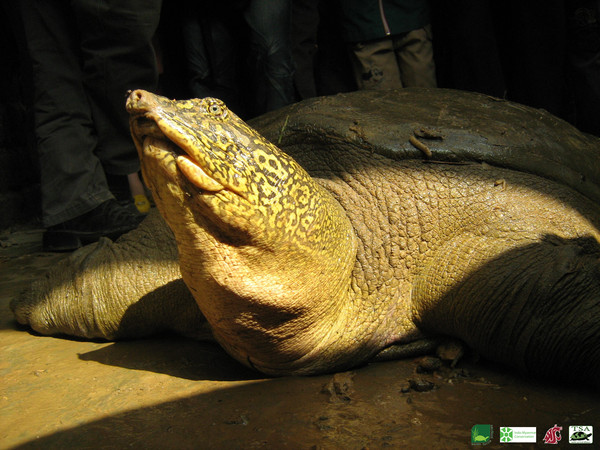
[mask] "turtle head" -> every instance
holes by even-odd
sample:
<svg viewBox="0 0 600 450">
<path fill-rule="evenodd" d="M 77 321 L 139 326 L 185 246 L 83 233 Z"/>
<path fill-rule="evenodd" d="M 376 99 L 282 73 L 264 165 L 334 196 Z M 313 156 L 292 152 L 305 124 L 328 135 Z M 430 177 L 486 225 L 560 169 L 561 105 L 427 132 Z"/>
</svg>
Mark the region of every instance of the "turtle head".
<svg viewBox="0 0 600 450">
<path fill-rule="evenodd" d="M 338 310 L 337 303 L 348 286 L 356 252 L 355 235 L 343 209 L 297 162 L 261 136 L 230 111 L 221 100 L 210 98 L 174 101 L 140 90 L 131 93 L 127 102 L 132 135 L 140 156 L 144 178 L 152 192 L 158 208 L 176 236 L 183 278 L 212 326 L 217 340 L 236 357 L 267 372 L 278 373 L 281 366 L 306 357 L 322 338 L 319 322 L 332 317 L 330 309 Z M 315 335 L 315 340 L 289 338 L 307 330 Z"/>
<path fill-rule="evenodd" d="M 331 218 L 328 210 L 321 208 L 322 195 L 316 195 L 314 190 L 321 190 L 297 162 L 266 140 L 229 110 L 221 100 L 210 98 L 175 101 L 139 90 L 131 93 L 126 106 L 131 115 L 132 135 L 140 156 L 145 181 L 155 194 L 160 208 L 162 199 L 170 196 L 178 199 L 165 206 L 163 215 L 169 218 L 168 208 L 178 207 L 197 212 L 195 220 L 199 220 L 224 242 L 228 240 L 233 244 L 257 244 L 269 247 L 278 243 L 307 245 L 316 226 L 327 225 L 320 222 Z"/>
<path fill-rule="evenodd" d="M 299 218 L 299 211 L 309 209 L 307 204 L 310 200 L 310 178 L 294 161 L 263 138 L 229 110 L 221 100 L 210 98 L 173 101 L 138 89 L 130 95 L 127 104 L 131 117 L 131 127 L 133 138 L 139 153 L 146 182 L 160 200 L 163 195 L 173 195 L 194 200 L 202 210 L 203 216 L 218 226 L 221 237 L 235 241 L 256 239 L 273 229 L 289 231 L 292 235 L 295 228 L 310 227 L 311 214 Z"/>
</svg>

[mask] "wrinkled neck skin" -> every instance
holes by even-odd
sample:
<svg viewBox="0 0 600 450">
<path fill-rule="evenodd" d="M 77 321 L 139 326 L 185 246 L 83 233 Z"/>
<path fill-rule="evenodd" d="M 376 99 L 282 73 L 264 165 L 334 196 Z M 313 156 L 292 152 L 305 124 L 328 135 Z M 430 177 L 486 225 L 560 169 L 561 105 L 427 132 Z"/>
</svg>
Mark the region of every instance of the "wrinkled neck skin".
<svg viewBox="0 0 600 450">
<path fill-rule="evenodd" d="M 344 236 L 336 245 L 318 249 L 301 247 L 287 242 L 234 241 L 212 223 L 208 223 L 200 211 L 198 198 L 185 198 L 178 206 L 184 211 L 184 220 L 170 223 L 179 243 L 180 263 L 183 278 L 212 327 L 216 339 L 230 354 L 244 364 L 271 375 L 316 373 L 329 369 L 342 352 L 336 349 L 346 328 L 347 319 L 351 311 L 347 306 L 347 295 L 356 247 L 355 238 L 344 216 L 338 218 L 343 222 L 341 229 L 327 231 Z M 169 205 L 162 204 L 166 216 L 172 215 Z M 331 218 L 326 216 L 321 219 L 329 223 Z"/>
<path fill-rule="evenodd" d="M 222 120 L 224 104 L 220 110 L 205 104 L 215 99 L 197 100 L 193 108 L 136 90 L 129 98 L 128 108 L 132 116 L 132 134 L 140 155 L 144 179 L 152 191 L 158 208 L 176 236 L 183 278 L 211 326 L 216 339 L 231 355 L 244 364 L 271 375 L 319 373 L 355 365 L 356 358 L 366 351 L 356 339 L 347 339 L 347 325 L 357 314 L 357 306 L 351 297 L 351 273 L 355 264 L 357 244 L 354 231 L 342 207 L 294 161 L 232 115 L 216 124 L 212 120 L 211 112 L 219 113 Z M 165 136 L 184 123 L 179 121 L 183 108 L 203 115 L 187 119 L 196 122 L 194 130 L 186 130 L 186 137 L 170 135 L 168 140 L 155 131 L 148 131 L 148 119 L 156 123 Z M 183 147 L 188 155 L 182 169 L 180 154 Z M 191 132 L 197 133 L 192 146 L 187 135 Z M 218 158 L 231 158 L 232 151 L 237 158 L 219 163 Z M 214 139 L 205 129 L 219 131 Z M 228 167 L 235 167 L 233 174 L 227 172 Z"/>
</svg>

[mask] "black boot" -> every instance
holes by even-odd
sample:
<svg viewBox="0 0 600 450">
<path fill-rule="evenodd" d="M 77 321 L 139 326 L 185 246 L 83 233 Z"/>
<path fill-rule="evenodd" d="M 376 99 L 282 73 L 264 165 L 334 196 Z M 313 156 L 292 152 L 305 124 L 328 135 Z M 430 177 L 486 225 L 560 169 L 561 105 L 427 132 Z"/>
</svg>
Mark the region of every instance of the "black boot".
<svg viewBox="0 0 600 450">
<path fill-rule="evenodd" d="M 43 235 L 43 246 L 45 251 L 55 252 L 60 251 L 72 251 L 84 245 L 95 242 L 101 237 L 107 237 L 111 239 L 116 239 L 121 235 L 137 227 L 142 220 L 144 216 L 133 212 L 131 208 L 121 205 L 116 200 L 112 199 L 104 202 L 92 210 L 82 215 L 59 224 L 49 227 Z"/>
</svg>

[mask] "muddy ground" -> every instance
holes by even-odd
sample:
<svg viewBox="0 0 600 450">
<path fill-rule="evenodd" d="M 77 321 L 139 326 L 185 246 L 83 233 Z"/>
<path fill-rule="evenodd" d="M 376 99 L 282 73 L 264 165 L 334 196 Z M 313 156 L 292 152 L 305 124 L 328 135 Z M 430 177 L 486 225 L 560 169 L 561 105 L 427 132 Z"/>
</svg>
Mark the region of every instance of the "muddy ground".
<svg viewBox="0 0 600 450">
<path fill-rule="evenodd" d="M 460 362 L 455 370 L 445 367 L 431 374 L 416 372 L 420 359 L 371 364 L 346 373 L 303 378 L 266 378 L 243 367 L 228 357 L 219 347 L 173 336 L 126 342 L 90 342 L 36 335 L 16 325 L 8 306 L 10 299 L 64 255 L 39 252 L 39 229 L 0 234 L 0 373 L 0 448 L 80 449 L 91 448 L 201 448 L 217 449 L 288 448 L 293 449 L 470 448 L 471 429 L 474 424 L 493 424 L 495 433 L 490 448 L 503 447 L 498 442 L 499 426 L 537 426 L 537 446 L 541 446 L 546 430 L 556 424 L 563 427 L 563 438 L 558 447 L 568 447 L 568 425 L 595 425 L 595 440 L 600 443 L 600 396 L 583 387 L 547 385 L 533 382 L 469 357 Z"/>
</svg>

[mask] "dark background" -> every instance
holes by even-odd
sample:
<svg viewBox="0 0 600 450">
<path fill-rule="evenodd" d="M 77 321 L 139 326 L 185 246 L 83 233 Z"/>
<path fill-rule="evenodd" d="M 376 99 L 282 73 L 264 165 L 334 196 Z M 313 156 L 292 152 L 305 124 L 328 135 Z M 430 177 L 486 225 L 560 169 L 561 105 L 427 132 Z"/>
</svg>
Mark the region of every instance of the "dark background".
<svg viewBox="0 0 600 450">
<path fill-rule="evenodd" d="M 432 5 L 432 19 L 436 64 L 439 87 L 471 90 L 545 109 L 577 126 L 582 131 L 600 136 L 600 28 L 598 22 L 598 2 L 594 0 L 566 1 L 460 0 L 452 2 L 433 0 Z M 0 41 L 3 50 L 0 74 L 0 229 L 26 225 L 40 227 L 39 176 L 31 111 L 31 82 L 18 33 L 18 19 L 6 4 L 0 18 Z M 335 2 L 321 1 L 319 9 L 318 46 L 310 51 L 314 69 L 303 65 L 297 77 L 314 77 L 318 96 L 355 90 L 344 44 L 340 39 Z M 162 69 L 159 92 L 169 97 L 180 98 L 188 97 L 179 30 L 177 24 L 178 2 L 164 2 L 161 23 L 155 42 Z"/>
</svg>

